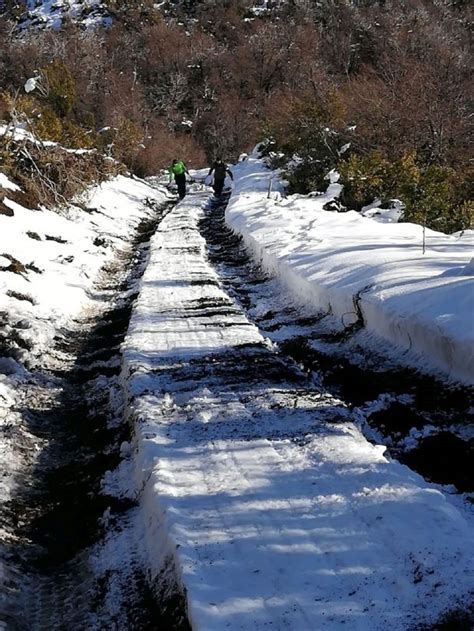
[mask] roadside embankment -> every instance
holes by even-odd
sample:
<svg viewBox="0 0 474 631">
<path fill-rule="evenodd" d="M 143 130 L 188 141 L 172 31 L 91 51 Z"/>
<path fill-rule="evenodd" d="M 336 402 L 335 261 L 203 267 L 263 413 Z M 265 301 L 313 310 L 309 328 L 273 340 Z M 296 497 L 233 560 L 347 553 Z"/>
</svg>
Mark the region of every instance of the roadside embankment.
<svg viewBox="0 0 474 631">
<path fill-rule="evenodd" d="M 296 300 L 327 314 L 337 328 L 361 324 L 376 344 L 387 343 L 395 358 L 427 372 L 438 372 L 451 380 L 472 384 L 474 377 L 474 267 L 472 263 L 474 248 L 474 231 L 451 235 L 426 230 L 426 252 L 422 250 L 423 226 L 407 223 L 383 223 L 352 211 L 344 213 L 325 211 L 323 206 L 340 192 L 340 186 L 333 182 L 324 195 L 282 197 L 283 186 L 276 173 L 268 169 L 262 161 L 253 155 L 235 167 L 235 186 L 226 213 L 226 221 L 233 230 L 241 234 L 248 248 L 269 272 L 280 277 L 294 294 Z M 268 194 L 270 179 L 273 191 Z"/>
</svg>

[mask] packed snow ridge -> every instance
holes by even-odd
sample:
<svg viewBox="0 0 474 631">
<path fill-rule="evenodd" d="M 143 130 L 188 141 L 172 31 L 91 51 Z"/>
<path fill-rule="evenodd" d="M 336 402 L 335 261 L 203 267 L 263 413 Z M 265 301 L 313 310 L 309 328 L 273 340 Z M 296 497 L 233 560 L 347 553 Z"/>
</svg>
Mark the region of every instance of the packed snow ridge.
<svg viewBox="0 0 474 631">
<path fill-rule="evenodd" d="M 122 379 L 126 393 L 128 415 L 136 427 L 135 445 L 123 446 L 130 459 L 115 475 L 117 480 L 130 480 L 131 468 L 141 499 L 142 522 L 146 533 L 140 540 L 152 580 L 163 575 L 165 567 L 172 567 L 186 600 L 189 619 L 194 631 L 233 629 L 340 629 L 343 624 L 352 630 L 405 629 L 420 621 L 436 621 L 442 611 L 464 605 L 473 586 L 472 563 L 474 540 L 471 515 L 406 467 L 385 457 L 383 446 L 370 444 L 360 432 L 345 404 L 316 389 L 310 379 L 293 364 L 287 365 L 221 285 L 219 273 L 209 262 L 199 224 L 206 211 L 207 194 L 190 194 L 163 220 L 151 242 L 150 256 L 123 349 L 124 359 Z M 269 174 L 258 161 L 252 160 L 238 169 L 237 192 L 229 208 L 229 219 L 257 223 L 251 209 L 261 217 L 259 237 L 271 239 L 293 229 L 288 217 L 276 224 L 265 217 L 271 203 L 264 200 Z"/>
<path fill-rule="evenodd" d="M 305 196 L 297 195 L 283 196 L 283 183 L 276 172 L 270 170 L 255 154 L 235 167 L 236 184 L 226 214 L 226 221 L 233 230 L 241 234 L 246 244 L 257 260 L 272 273 L 280 277 L 297 300 L 327 314 L 336 326 L 347 327 L 359 321 L 368 335 L 364 343 L 378 347 L 383 343 L 400 359 L 423 370 L 438 372 L 450 379 L 472 384 L 474 380 L 474 280 L 473 275 L 474 231 L 447 235 L 426 229 L 426 253 L 422 249 L 423 227 L 414 224 L 378 222 L 376 212 L 365 217 L 354 211 L 340 213 L 323 210 L 323 206 L 339 194 L 341 186 L 333 181 L 325 194 Z M 273 192 L 268 193 L 270 180 Z"/>
</svg>

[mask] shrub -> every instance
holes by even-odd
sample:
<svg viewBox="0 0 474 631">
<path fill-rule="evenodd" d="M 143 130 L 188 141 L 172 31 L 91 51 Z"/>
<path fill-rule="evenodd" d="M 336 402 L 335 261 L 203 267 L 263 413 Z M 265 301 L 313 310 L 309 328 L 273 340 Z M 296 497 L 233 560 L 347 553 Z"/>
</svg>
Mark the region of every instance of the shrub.
<svg viewBox="0 0 474 631">
<path fill-rule="evenodd" d="M 99 149 L 112 156 L 117 160 L 124 163 L 133 170 L 135 161 L 139 153 L 143 148 L 143 132 L 136 123 L 126 118 L 121 116 L 114 127 L 109 128 L 101 134 L 98 144 Z"/>
<path fill-rule="evenodd" d="M 48 103 L 55 113 L 60 117 L 64 117 L 70 114 L 76 97 L 76 87 L 74 78 L 71 71 L 67 65 L 61 61 L 54 60 L 50 65 L 41 68 L 40 73 L 42 90 Z"/>
<path fill-rule="evenodd" d="M 63 122 L 51 108 L 47 107 L 43 107 L 42 112 L 34 119 L 32 126 L 37 137 L 47 141 L 60 142 L 62 141 L 63 126 Z"/>
<path fill-rule="evenodd" d="M 277 122 L 269 121 L 267 125 L 267 132 L 274 142 L 274 148 L 276 152 L 282 152 L 287 158 L 288 164 L 285 175 L 290 185 L 290 192 L 307 193 L 314 190 L 320 190 L 326 186 L 325 178 L 328 172 L 336 166 L 339 159 L 339 147 L 344 143 L 341 134 L 333 128 L 328 126 L 329 111 L 326 104 L 312 100 L 313 101 L 300 100 L 288 103 L 281 113 Z"/>
<path fill-rule="evenodd" d="M 428 165 L 421 164 L 414 153 L 406 153 L 399 159 L 391 162 L 379 152 L 375 151 L 365 155 L 354 155 L 348 160 L 339 165 L 341 176 L 341 182 L 344 186 L 342 198 L 345 205 L 357 210 L 379 197 L 383 203 L 393 198 L 399 198 L 404 204 L 403 220 L 425 225 L 435 230 L 449 233 L 469 228 L 473 226 L 473 206 L 468 185 L 469 175 L 463 175 L 451 168 L 434 164 Z"/>
<path fill-rule="evenodd" d="M 417 156 L 413 151 L 402 155 L 400 159 L 396 160 L 390 164 L 387 173 L 387 182 L 386 186 L 387 194 L 391 197 L 396 197 L 407 201 L 413 193 L 418 187 L 421 179 L 421 171 L 417 161 Z"/>
<path fill-rule="evenodd" d="M 40 139 L 44 141 L 51 141 L 56 142 L 66 147 L 76 149 L 83 148 L 88 149 L 94 146 L 96 139 L 96 135 L 91 133 L 73 121 L 66 118 L 59 117 L 52 108 L 44 104 L 23 110 L 25 116 L 30 125 L 31 131 Z M 17 108 L 22 108 L 25 106 L 20 102 Z"/>
<path fill-rule="evenodd" d="M 84 153 L 78 154 L 66 151 L 60 147 L 50 147 L 46 148 L 32 143 L 15 143 L 13 150 L 16 159 L 10 164 L 9 174 L 20 186 L 23 192 L 12 194 L 16 201 L 31 208 L 43 205 L 60 209 L 70 200 L 83 192 L 89 186 L 105 180 L 123 171 L 123 166 L 97 152 Z"/>
<path fill-rule="evenodd" d="M 379 198 L 384 201 L 390 196 L 389 181 L 390 164 L 378 150 L 365 155 L 352 155 L 348 160 L 341 163 L 338 168 L 341 175 L 341 183 L 344 187 L 342 195 L 342 200 L 345 205 L 352 209 L 359 210 L 364 206 L 372 202 L 375 198 Z"/>
<path fill-rule="evenodd" d="M 448 233 L 464 230 L 472 227 L 474 218 L 473 213 L 474 208 L 472 200 L 465 199 L 465 188 L 459 174 L 451 168 L 435 165 L 430 165 L 421 170 L 418 184 L 412 187 L 411 191 L 406 190 L 402 199 L 405 205 L 404 220 L 426 225 L 432 229 Z"/>
<path fill-rule="evenodd" d="M 180 158 L 184 160 L 189 167 L 199 167 L 206 163 L 206 156 L 202 147 L 196 141 L 191 134 L 179 134 L 173 133 L 164 123 L 157 123 L 150 132 L 150 137 L 146 139 L 146 143 L 144 147 L 137 156 L 134 162 L 134 171 L 138 176 L 143 177 L 151 175 L 156 175 L 160 170 L 169 166 L 174 158 Z"/>
<path fill-rule="evenodd" d="M 36 101 L 32 96 L 4 91 L 0 96 L 2 101 L 4 118 L 11 122 L 21 121 L 23 119 L 29 120 L 37 116 L 40 110 Z"/>
<path fill-rule="evenodd" d="M 92 148 L 96 140 L 96 135 L 87 130 L 70 118 L 61 118 L 48 103 L 39 101 L 30 95 L 5 93 L 0 94 L 0 99 L 4 105 L 7 119 L 16 123 L 26 123 L 31 131 L 41 140 L 57 142 L 69 148 Z"/>
</svg>

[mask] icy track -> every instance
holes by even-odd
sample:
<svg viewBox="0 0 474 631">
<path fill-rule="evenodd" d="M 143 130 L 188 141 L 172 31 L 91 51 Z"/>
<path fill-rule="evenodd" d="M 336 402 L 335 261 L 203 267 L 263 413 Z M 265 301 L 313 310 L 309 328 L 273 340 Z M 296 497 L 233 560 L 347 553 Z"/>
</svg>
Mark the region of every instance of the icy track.
<svg viewBox="0 0 474 631">
<path fill-rule="evenodd" d="M 162 222 L 151 244 L 151 253 L 125 343 L 122 378 L 128 401 L 128 414 L 136 429 L 135 442 L 122 469 L 133 467 L 136 487 L 141 490 L 142 546 L 152 581 L 171 567 L 186 598 L 188 616 L 193 630 L 253 629 L 332 630 L 410 629 L 420 622 L 435 622 L 444 611 L 465 606 L 474 585 L 472 571 L 474 544 L 471 516 L 408 468 L 385 458 L 383 447 L 368 443 L 351 419 L 350 411 L 339 401 L 318 390 L 298 368 L 279 356 L 221 287 L 218 275 L 207 260 L 205 242 L 198 229 L 208 197 L 202 193 L 189 194 Z"/>
<path fill-rule="evenodd" d="M 387 353 L 402 361 L 428 372 L 439 372 L 446 378 L 474 384 L 474 231 L 467 231 L 463 234 L 449 235 L 426 230 L 426 254 L 422 253 L 422 226 L 406 223 L 382 223 L 353 211 L 342 213 L 324 211 L 322 207 L 340 193 L 341 186 L 335 182 L 330 185 L 325 195 L 315 196 L 294 195 L 282 198 L 280 192 L 282 185 L 277 173 L 270 170 L 254 155 L 234 168 L 237 183 L 226 213 L 227 224 L 242 236 L 249 249 L 267 270 L 281 278 L 298 301 L 328 315 L 337 327 L 353 325 L 359 319 L 366 334 L 364 345 L 371 344 L 380 351 L 381 344 L 386 346 Z M 274 192 L 267 199 L 267 187 L 272 179 Z"/>
</svg>

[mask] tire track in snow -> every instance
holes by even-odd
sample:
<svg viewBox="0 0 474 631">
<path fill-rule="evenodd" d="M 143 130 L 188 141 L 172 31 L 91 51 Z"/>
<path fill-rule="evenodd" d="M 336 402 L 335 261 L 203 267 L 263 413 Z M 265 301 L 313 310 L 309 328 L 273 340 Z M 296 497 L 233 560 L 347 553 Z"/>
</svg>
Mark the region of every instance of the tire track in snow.
<svg viewBox="0 0 474 631">
<path fill-rule="evenodd" d="M 14 580 L 7 583 L 8 592 L 0 603 L 0 628 L 5 619 L 6 629 L 152 629 L 159 618 L 159 608 L 143 575 L 143 566 L 136 552 L 135 531 L 131 526 L 134 503 L 126 498 L 118 498 L 102 493 L 101 480 L 107 469 L 115 467 L 120 460 L 119 445 L 129 434 L 129 428 L 120 423 L 120 411 L 117 406 L 120 343 L 125 336 L 139 279 L 146 264 L 148 240 L 167 208 L 153 208 L 137 229 L 134 241 L 104 269 L 101 280 L 95 288 L 98 305 L 97 313 L 88 313 L 76 321 L 76 329 L 58 332 L 55 345 L 43 359 L 42 366 L 33 373 L 20 411 L 30 432 L 42 440 L 42 449 L 35 466 L 28 472 L 23 485 L 6 508 L 6 528 L 11 537 L 7 552 L 9 564 L 15 568 Z"/>
<path fill-rule="evenodd" d="M 393 455 L 430 480 L 444 484 L 454 484 L 460 492 L 473 492 L 471 466 L 474 453 L 474 391 L 467 387 L 449 387 L 433 378 L 399 366 L 394 366 L 383 357 L 364 349 L 364 333 L 357 337 L 358 327 L 347 328 L 339 334 L 327 331 L 324 321 L 326 314 L 318 314 L 294 304 L 294 300 L 276 279 L 269 278 L 256 263 L 250 259 L 240 236 L 233 233 L 225 224 L 225 203 L 204 215 L 200 223 L 201 231 L 207 242 L 209 256 L 225 288 L 244 308 L 250 320 L 254 322 L 261 332 L 277 343 L 281 351 L 302 365 L 322 385 L 354 408 L 369 438 L 374 441 L 382 441 L 390 448 Z"/>
</svg>

